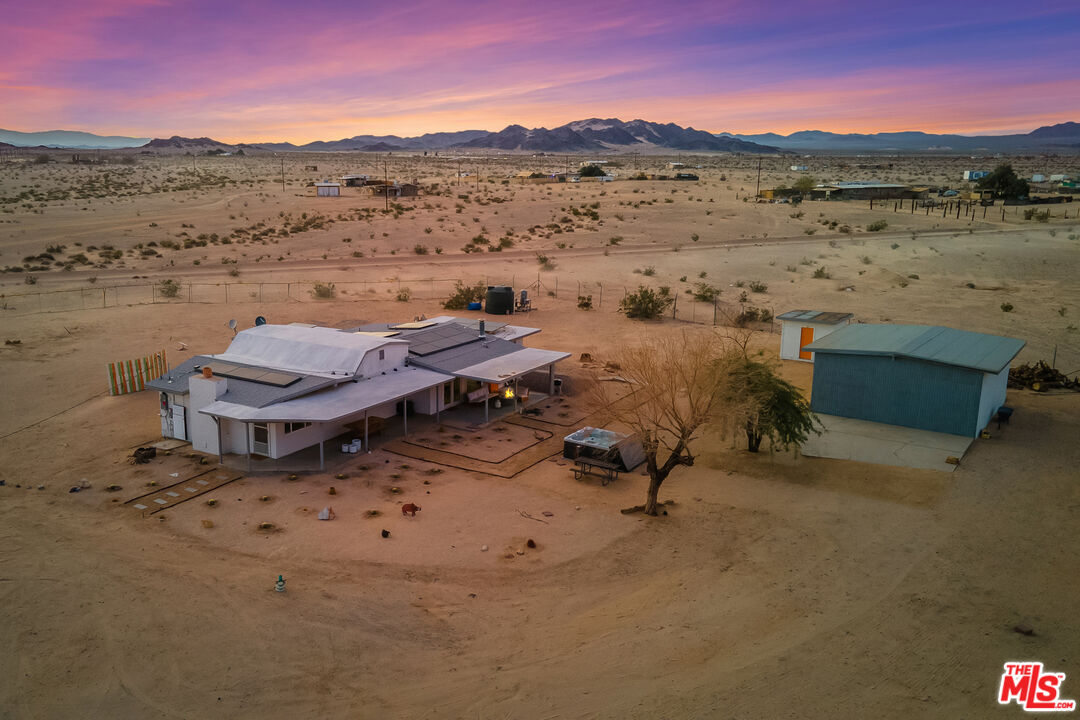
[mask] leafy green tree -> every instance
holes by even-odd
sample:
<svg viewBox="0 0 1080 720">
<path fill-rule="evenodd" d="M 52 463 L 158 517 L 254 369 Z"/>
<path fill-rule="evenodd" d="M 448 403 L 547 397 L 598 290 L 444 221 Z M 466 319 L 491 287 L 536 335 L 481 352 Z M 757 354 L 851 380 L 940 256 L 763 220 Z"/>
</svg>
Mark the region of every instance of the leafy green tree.
<svg viewBox="0 0 1080 720">
<path fill-rule="evenodd" d="M 1008 162 L 999 166 L 986 176 L 977 181 L 977 187 L 981 190 L 991 190 L 996 198 L 1014 199 L 1028 196 L 1030 189 L 1027 181 L 1019 178 Z"/>
<path fill-rule="evenodd" d="M 606 175 L 606 171 L 599 166 L 590 164 L 579 169 L 579 176 L 584 177 L 597 177 Z"/>
<path fill-rule="evenodd" d="M 620 301 L 619 311 L 625 313 L 628 318 L 657 319 L 674 303 L 674 298 L 670 295 L 670 291 L 666 292 L 654 290 L 641 284 L 636 291 L 628 294 Z"/>
<path fill-rule="evenodd" d="M 810 433 L 820 434 L 819 422 L 799 389 L 776 375 L 776 367 L 768 362 L 746 358 L 732 369 L 733 378 L 729 379 L 728 386 L 737 396 L 730 404 L 744 409 L 745 415 L 742 419 L 750 452 L 758 452 L 763 439 L 768 436 L 772 447 L 786 450 L 792 446 L 801 446 L 808 438 Z"/>
<path fill-rule="evenodd" d="M 816 179 L 810 176 L 802 176 L 792 185 L 793 189 L 803 192 L 810 192 L 817 184 Z"/>
</svg>

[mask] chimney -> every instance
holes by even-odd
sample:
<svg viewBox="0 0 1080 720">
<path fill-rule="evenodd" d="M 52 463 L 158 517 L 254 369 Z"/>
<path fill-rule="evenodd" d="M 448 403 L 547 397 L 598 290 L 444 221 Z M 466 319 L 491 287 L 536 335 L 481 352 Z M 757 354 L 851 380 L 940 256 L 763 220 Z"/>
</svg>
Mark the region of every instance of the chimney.
<svg viewBox="0 0 1080 720">
<path fill-rule="evenodd" d="M 479 337 L 482 338 L 486 337 L 485 320 L 481 319 L 479 321 Z"/>
</svg>

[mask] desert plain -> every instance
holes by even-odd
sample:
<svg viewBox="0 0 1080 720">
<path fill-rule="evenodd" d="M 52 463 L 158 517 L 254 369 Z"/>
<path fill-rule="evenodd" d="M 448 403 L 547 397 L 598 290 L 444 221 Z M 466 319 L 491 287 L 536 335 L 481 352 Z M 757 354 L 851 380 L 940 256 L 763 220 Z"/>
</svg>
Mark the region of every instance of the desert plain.
<svg viewBox="0 0 1080 720">
<path fill-rule="evenodd" d="M 614 182 L 535 183 L 516 173 L 557 171 L 587 158 L 508 156 L 404 157 L 344 153 L 285 157 L 135 157 L 132 164 L 0 163 L 0 450 L 0 640 L 0 716 L 16 718 L 603 718 L 1010 717 L 1021 711 L 995 702 L 1003 663 L 1034 658 L 1067 675 L 1065 697 L 1080 696 L 1077 537 L 1080 396 L 1010 389 L 1012 421 L 973 445 L 953 474 L 772 453 L 749 454 L 742 439 L 711 425 L 697 442 L 698 463 L 676 471 L 660 491 L 669 514 L 654 519 L 618 511 L 643 501 L 647 479 L 638 470 L 609 484 L 573 478 L 570 465 L 554 456 L 506 478 L 418 461 L 380 448 L 319 472 L 254 471 L 204 497 L 146 517 L 123 501 L 207 468 L 182 448 L 137 467 L 127 463 L 132 449 L 161 437 L 155 394 L 109 397 L 105 364 L 165 349 L 173 366 L 192 355 L 222 352 L 232 336 L 228 321 L 308 322 L 334 326 L 435 316 L 457 281 L 528 288 L 537 309 L 512 321 L 544 331 L 528 344 L 573 353 L 558 369 L 583 391 L 619 347 L 649 337 L 728 331 L 734 313 L 750 305 L 775 315 L 796 308 L 852 312 L 860 322 L 938 324 L 1025 339 L 1018 362 L 1052 361 L 1064 372 L 1080 371 L 1080 222 L 1074 204 L 1057 205 L 1043 224 L 999 204 L 971 217 L 866 201 L 757 203 L 758 158 L 720 156 L 618 157 Z M 849 158 L 812 158 L 808 173 L 820 179 L 959 185 L 965 158 L 899 157 L 868 171 Z M 418 183 L 421 195 L 389 201 L 349 187 L 337 198 L 318 198 L 309 183 L 353 172 Z M 616 312 L 621 296 L 641 285 L 669 288 L 679 299 L 673 318 L 643 323 Z M 793 183 L 789 158 L 765 158 L 759 187 Z M 699 181 L 628 180 L 678 159 Z M 753 346 L 774 357 L 780 348 L 777 323 L 756 323 Z M 812 366 L 786 361 L 782 374 L 809 394 Z M 491 453 L 489 428 L 476 432 L 476 452 Z M 412 500 L 424 510 L 403 518 L 398 506 Z M 313 517 L 332 504 L 333 523 Z"/>
</svg>

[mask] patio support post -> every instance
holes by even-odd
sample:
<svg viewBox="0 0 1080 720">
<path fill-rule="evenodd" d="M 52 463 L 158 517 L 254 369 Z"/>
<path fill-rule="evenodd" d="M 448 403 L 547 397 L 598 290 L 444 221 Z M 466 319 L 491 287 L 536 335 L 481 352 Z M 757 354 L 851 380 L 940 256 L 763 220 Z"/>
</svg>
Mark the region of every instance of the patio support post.
<svg viewBox="0 0 1080 720">
<path fill-rule="evenodd" d="M 404 398 L 402 403 L 403 407 L 403 426 L 404 434 L 406 437 L 408 433 L 407 424 L 407 409 L 408 397 Z"/>
<path fill-rule="evenodd" d="M 249 473 L 251 470 L 251 455 L 252 451 L 251 438 L 251 424 L 244 422 L 246 445 L 247 469 Z"/>
<path fill-rule="evenodd" d="M 215 416 L 211 416 L 214 421 L 216 426 L 217 438 L 219 449 L 219 465 L 223 465 L 223 455 L 222 438 L 221 431 L 220 418 Z"/>
<path fill-rule="evenodd" d="M 321 472 L 324 468 L 324 440 L 320 440 L 319 445 L 319 457 L 320 459 L 319 468 Z"/>
<path fill-rule="evenodd" d="M 554 395 L 555 387 L 555 382 L 554 363 L 549 364 L 549 395 Z"/>
<path fill-rule="evenodd" d="M 485 425 L 488 421 L 489 415 L 490 393 L 489 391 L 485 397 L 485 408 L 484 417 Z"/>
<path fill-rule="evenodd" d="M 368 438 L 368 412 L 369 411 L 365 410 L 364 417 L 364 449 L 369 452 L 370 448 Z"/>
</svg>

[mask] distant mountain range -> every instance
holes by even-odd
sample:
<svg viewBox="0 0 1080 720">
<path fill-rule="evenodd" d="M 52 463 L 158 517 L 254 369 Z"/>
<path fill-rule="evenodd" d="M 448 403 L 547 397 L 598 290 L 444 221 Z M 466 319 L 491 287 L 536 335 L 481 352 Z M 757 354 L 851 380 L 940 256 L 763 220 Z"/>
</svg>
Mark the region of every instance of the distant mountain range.
<svg viewBox="0 0 1080 720">
<path fill-rule="evenodd" d="M 753 135 L 715 134 L 670 123 L 662 124 L 647 121 L 591 118 L 548 129 L 511 125 L 498 132 L 479 130 L 432 133 L 414 137 L 362 135 L 331 141 L 317 141 L 301 145 L 273 142 L 226 144 L 206 137 L 153 139 L 97 135 L 75 131 L 21 132 L 0 129 L 0 145 L 80 149 L 133 149 L 161 153 L 249 152 L 334 151 L 392 152 L 407 151 L 439 151 L 457 148 L 542 152 L 599 152 L 638 151 L 723 152 L 761 154 L 788 152 L 996 152 L 1019 151 L 1080 152 L 1080 123 L 1070 122 L 1041 127 L 1029 133 L 994 136 L 937 135 L 920 132 L 902 132 L 863 134 L 841 134 L 812 130 L 783 135 L 771 133 Z"/>
<path fill-rule="evenodd" d="M 969 151 L 997 152 L 1023 150 L 1080 150 L 1080 123 L 1067 122 L 1055 125 L 1041 127 L 1029 133 L 992 136 L 970 136 L 946 134 L 931 134 L 920 132 L 901 132 L 866 134 L 839 134 L 822 131 L 799 131 L 786 136 L 773 133 L 751 135 L 735 135 L 723 133 L 718 137 L 729 137 L 756 143 L 764 143 L 789 151 L 830 152 L 945 151 Z"/>
<path fill-rule="evenodd" d="M 83 149 L 112 149 L 138 147 L 150 142 L 150 138 L 138 138 L 119 136 L 101 136 L 85 132 L 60 130 L 37 132 L 22 132 L 0 129 L 0 142 L 19 147 L 37 147 Z"/>
</svg>

